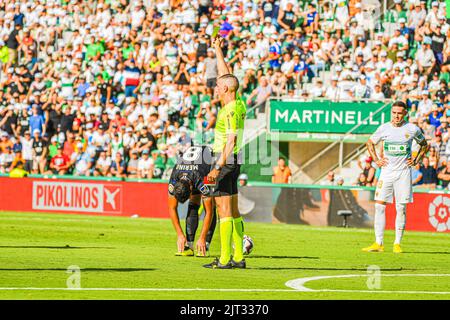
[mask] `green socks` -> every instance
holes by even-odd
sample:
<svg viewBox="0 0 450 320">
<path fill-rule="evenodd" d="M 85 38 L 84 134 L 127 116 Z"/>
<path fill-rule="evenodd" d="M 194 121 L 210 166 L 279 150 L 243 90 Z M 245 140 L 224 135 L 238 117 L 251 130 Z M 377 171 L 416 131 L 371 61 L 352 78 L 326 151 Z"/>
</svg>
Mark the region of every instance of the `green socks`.
<svg viewBox="0 0 450 320">
<path fill-rule="evenodd" d="M 221 218 L 220 221 L 220 229 L 221 251 L 221 255 L 219 260 L 222 265 L 226 264 L 230 261 L 232 244 L 233 232 L 233 218 L 231 217 L 227 217 L 225 218 Z M 241 243 L 241 249 L 242 247 L 242 241 Z"/>
<path fill-rule="evenodd" d="M 243 246 L 244 228 L 244 224 L 243 219 L 244 218 L 240 217 L 238 218 L 234 218 L 233 221 L 234 228 L 233 231 L 234 253 L 233 258 L 234 261 L 239 262 L 243 259 Z"/>
</svg>

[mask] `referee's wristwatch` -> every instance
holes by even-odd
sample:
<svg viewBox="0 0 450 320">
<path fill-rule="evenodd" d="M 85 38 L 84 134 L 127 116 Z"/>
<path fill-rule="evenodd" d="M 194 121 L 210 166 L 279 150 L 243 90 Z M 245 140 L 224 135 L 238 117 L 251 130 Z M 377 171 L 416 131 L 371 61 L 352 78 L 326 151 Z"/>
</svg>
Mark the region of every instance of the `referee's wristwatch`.
<svg viewBox="0 0 450 320">
<path fill-rule="evenodd" d="M 217 165 L 216 163 L 214 168 L 219 171 L 220 171 L 222 167 L 218 164 Z"/>
</svg>

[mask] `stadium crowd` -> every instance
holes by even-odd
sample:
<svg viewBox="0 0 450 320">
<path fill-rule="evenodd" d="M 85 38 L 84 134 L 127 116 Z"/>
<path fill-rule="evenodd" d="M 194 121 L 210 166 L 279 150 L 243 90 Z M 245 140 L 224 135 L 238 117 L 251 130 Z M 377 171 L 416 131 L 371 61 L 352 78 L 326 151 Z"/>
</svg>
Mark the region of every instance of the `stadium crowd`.
<svg viewBox="0 0 450 320">
<path fill-rule="evenodd" d="M 271 96 L 293 96 L 305 99 L 329 99 L 335 101 L 368 99 L 372 100 L 399 99 L 406 101 L 411 108 L 410 119 L 418 123 L 436 149 L 430 153 L 430 165 L 440 172 L 438 176 L 450 179 L 450 163 L 445 172 L 450 149 L 447 120 L 450 115 L 450 99 L 448 83 L 450 79 L 450 32 L 444 1 L 395 1 L 394 6 L 382 14 L 378 1 L 344 0 L 322 1 L 274 0 L 195 0 L 191 1 L 161 0 L 126 1 L 122 0 L 89 1 L 77 0 L 44 0 L 34 1 L 2 0 L 0 6 L 0 173 L 7 173 L 18 167 L 30 173 L 88 176 L 105 176 L 139 178 L 167 178 L 175 162 L 176 154 L 196 141 L 211 142 L 218 106 L 214 93 L 217 69 L 214 51 L 209 48 L 214 26 L 220 26 L 219 34 L 226 39 L 224 49 L 228 62 L 241 84 L 240 90 L 250 109 L 262 105 Z"/>
</svg>

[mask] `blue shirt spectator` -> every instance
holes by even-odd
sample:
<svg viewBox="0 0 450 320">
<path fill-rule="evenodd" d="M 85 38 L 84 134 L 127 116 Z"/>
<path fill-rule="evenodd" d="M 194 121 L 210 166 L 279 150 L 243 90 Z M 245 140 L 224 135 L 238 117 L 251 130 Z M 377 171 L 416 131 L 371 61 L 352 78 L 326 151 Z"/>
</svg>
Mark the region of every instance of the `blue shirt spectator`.
<svg viewBox="0 0 450 320">
<path fill-rule="evenodd" d="M 33 132 L 36 130 L 39 130 L 42 134 L 45 123 L 44 117 L 43 116 L 38 114 L 38 107 L 35 105 L 33 105 L 32 110 L 33 114 L 30 116 L 29 121 L 30 127 L 30 131 Z"/>
</svg>

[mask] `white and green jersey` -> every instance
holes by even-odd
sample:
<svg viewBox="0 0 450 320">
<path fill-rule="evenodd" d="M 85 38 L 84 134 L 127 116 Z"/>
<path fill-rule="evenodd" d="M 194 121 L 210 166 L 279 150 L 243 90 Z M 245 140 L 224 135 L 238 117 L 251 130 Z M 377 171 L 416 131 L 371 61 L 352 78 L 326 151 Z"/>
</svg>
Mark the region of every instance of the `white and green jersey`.
<svg viewBox="0 0 450 320">
<path fill-rule="evenodd" d="M 408 169 L 407 159 L 412 157 L 411 156 L 412 143 L 414 139 L 418 143 L 424 142 L 425 138 L 420 128 L 415 125 L 410 123 L 406 123 L 400 127 L 394 127 L 390 121 L 380 126 L 370 138 L 377 145 L 381 140 L 383 143 L 383 153 L 388 162 L 386 166 L 382 170 L 387 170 L 394 171 Z"/>
</svg>

